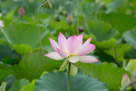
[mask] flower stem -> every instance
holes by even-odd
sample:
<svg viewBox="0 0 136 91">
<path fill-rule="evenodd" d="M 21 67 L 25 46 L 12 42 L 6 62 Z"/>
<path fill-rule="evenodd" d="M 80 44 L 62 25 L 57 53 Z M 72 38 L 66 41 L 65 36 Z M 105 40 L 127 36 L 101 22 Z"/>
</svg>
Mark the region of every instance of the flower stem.
<svg viewBox="0 0 136 91">
<path fill-rule="evenodd" d="M 78 30 L 79 22 L 79 16 L 78 18 L 79 12 L 79 0 L 77 0 L 77 27 L 76 31 L 77 29 L 77 34 L 79 34 Z"/>
<path fill-rule="evenodd" d="M 42 65 L 42 69 L 44 72 L 44 64 L 43 55 L 42 42 L 41 36 L 40 25 L 40 10 L 42 7 L 42 6 L 41 4 L 38 10 L 38 32 L 40 44 L 40 50 L 42 57 L 41 55 Z"/>
<path fill-rule="evenodd" d="M 70 69 L 71 63 L 69 61 L 68 65 L 68 69 L 67 78 L 67 91 L 70 91 Z"/>
<path fill-rule="evenodd" d="M 126 60 L 123 60 L 123 68 L 126 69 Z"/>
<path fill-rule="evenodd" d="M 71 33 L 70 28 L 70 23 L 69 26 L 69 37 L 70 35 L 70 31 Z"/>
</svg>

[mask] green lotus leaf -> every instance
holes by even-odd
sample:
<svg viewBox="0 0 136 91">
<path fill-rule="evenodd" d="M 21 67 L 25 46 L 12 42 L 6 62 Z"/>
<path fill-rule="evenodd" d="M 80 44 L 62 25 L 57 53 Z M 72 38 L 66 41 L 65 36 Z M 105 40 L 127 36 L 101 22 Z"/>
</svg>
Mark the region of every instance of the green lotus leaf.
<svg viewBox="0 0 136 91">
<path fill-rule="evenodd" d="M 136 48 L 136 35 L 135 37 L 136 33 L 136 29 L 134 29 L 130 31 L 126 31 L 123 35 L 123 36 L 127 43 L 131 45 L 135 50 Z"/>
<path fill-rule="evenodd" d="M 79 63 L 80 64 L 76 64 L 78 68 L 82 70 L 84 73 L 89 75 L 95 78 L 98 78 L 103 82 L 107 84 L 108 89 L 113 90 L 119 90 L 119 89 L 121 86 L 121 81 L 124 74 L 125 73 L 126 73 L 128 72 L 121 68 L 116 67 L 118 66 L 113 63 L 103 63 L 99 65 L 95 64 L 91 64 Z"/>
<path fill-rule="evenodd" d="M 12 85 L 11 89 L 7 90 L 10 91 L 18 91 L 24 86 L 29 84 L 29 81 L 26 79 L 22 79 L 20 80 L 16 80 Z"/>
<path fill-rule="evenodd" d="M 67 91 L 67 75 L 63 72 L 50 72 L 46 74 L 43 77 L 38 80 L 37 81 L 35 87 L 35 91 Z M 94 79 L 93 77 L 81 75 L 82 74 L 78 74 L 75 76 L 71 76 L 70 81 L 71 81 L 70 84 L 71 88 L 70 86 L 70 91 L 108 91 L 108 90 L 105 85 L 105 84 L 101 82 L 97 79 Z"/>
</svg>

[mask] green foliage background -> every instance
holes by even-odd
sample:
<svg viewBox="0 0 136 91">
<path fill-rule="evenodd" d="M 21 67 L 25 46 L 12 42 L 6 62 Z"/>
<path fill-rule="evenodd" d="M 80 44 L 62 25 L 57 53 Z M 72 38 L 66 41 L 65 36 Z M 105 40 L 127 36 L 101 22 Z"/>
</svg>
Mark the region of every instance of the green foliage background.
<svg viewBox="0 0 136 91">
<path fill-rule="evenodd" d="M 71 91 L 79 90 L 78 91 L 96 91 L 113 91 L 119 91 L 121 87 L 121 81 L 124 73 L 127 73 L 131 80 L 136 63 L 135 58 L 136 60 L 136 0 L 44 0 L 48 2 L 46 3 L 39 0 L 0 0 L 0 13 L 2 13 L 2 17 L 0 17 L 0 20 L 3 20 L 5 26 L 4 28 L 0 27 L 0 82 L 1 84 L 0 91 L 47 91 L 60 91 L 59 89 L 66 91 L 66 77 L 65 72 L 58 72 L 59 67 L 60 67 L 64 60 L 60 61 L 56 61 L 48 58 L 44 56 L 44 54 L 53 51 L 50 44 L 48 39 L 53 37 L 56 41 L 60 31 L 67 37 L 75 34 L 78 35 L 82 33 L 84 34 L 84 41 L 93 36 L 91 43 L 96 44 L 96 49 L 93 53 L 89 54 L 95 56 L 99 59 L 99 63 L 93 64 L 87 64 L 79 63 L 75 64 L 79 69 L 77 76 L 71 77 L 72 81 L 71 84 L 76 85 L 78 88 L 71 87 Z M 18 11 L 21 6 L 24 7 L 25 12 L 25 16 L 19 16 Z M 67 22 L 67 18 L 70 13 L 72 15 L 71 26 Z M 78 31 L 80 27 L 85 31 Z M 93 87 L 84 87 L 87 85 Z M 55 80 L 58 83 L 54 83 Z M 43 6 L 40 8 L 41 4 Z"/>
</svg>

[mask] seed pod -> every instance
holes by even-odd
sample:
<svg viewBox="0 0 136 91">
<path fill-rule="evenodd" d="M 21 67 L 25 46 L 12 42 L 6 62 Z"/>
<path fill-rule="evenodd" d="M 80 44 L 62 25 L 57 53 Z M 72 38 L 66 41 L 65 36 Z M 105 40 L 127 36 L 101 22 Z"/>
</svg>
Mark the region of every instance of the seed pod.
<svg viewBox="0 0 136 91">
<path fill-rule="evenodd" d="M 54 19 L 56 21 L 60 21 L 59 16 L 60 15 L 55 14 Z"/>
<path fill-rule="evenodd" d="M 84 32 L 84 28 L 82 27 L 78 27 L 78 31 L 79 33 Z"/>
<path fill-rule="evenodd" d="M 104 3 L 102 3 L 100 7 L 101 8 L 99 9 L 106 10 L 108 9 Z"/>
<path fill-rule="evenodd" d="M 69 2 L 68 0 L 66 3 L 67 6 L 70 6 L 71 4 L 70 0 Z"/>
<path fill-rule="evenodd" d="M 43 7 L 48 8 L 52 8 L 52 5 L 49 0 L 43 0 L 42 8 Z"/>
<path fill-rule="evenodd" d="M 65 10 L 63 6 L 59 6 L 59 10 L 58 8 L 57 13 L 63 15 L 63 11 Z"/>
<path fill-rule="evenodd" d="M 67 18 L 67 22 L 70 26 L 72 23 L 72 15 L 70 14 L 68 14 Z"/>
<path fill-rule="evenodd" d="M 64 10 L 63 13 L 64 16 L 67 16 L 68 14 L 66 10 Z"/>
</svg>

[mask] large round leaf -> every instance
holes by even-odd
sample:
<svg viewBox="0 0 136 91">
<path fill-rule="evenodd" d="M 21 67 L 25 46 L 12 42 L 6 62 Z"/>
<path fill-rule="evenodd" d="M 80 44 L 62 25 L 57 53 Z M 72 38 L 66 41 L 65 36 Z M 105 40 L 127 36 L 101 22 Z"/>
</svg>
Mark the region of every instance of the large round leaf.
<svg viewBox="0 0 136 91">
<path fill-rule="evenodd" d="M 98 65 L 94 64 L 90 64 L 80 63 L 76 65 L 84 72 L 84 73 L 96 78 L 99 78 L 102 82 L 106 83 L 109 89 L 112 90 L 119 90 L 119 89 L 121 85 L 121 80 L 125 72 L 126 74 L 126 72 L 124 69 L 120 68 L 116 67 L 118 66 L 113 63 L 105 63 Z"/>
<path fill-rule="evenodd" d="M 6 70 L 4 70 L 0 69 L 0 84 L 2 82 L 5 77 L 9 75 L 9 72 Z"/>
<path fill-rule="evenodd" d="M 118 45 L 113 48 L 111 48 L 103 51 L 105 52 L 113 57 L 115 57 L 113 58 L 117 61 L 123 61 L 124 59 L 125 52 L 126 53 L 132 48 L 127 44 L 120 44 L 122 45 Z"/>
<path fill-rule="evenodd" d="M 102 0 L 105 4 L 107 6 L 107 10 L 106 13 L 113 12 L 117 11 L 115 12 L 121 12 L 122 13 L 126 12 L 127 7 L 128 5 L 128 1 L 130 0 Z"/>
<path fill-rule="evenodd" d="M 18 56 L 16 52 L 10 47 L 9 46 L 1 45 L 0 48 L 0 60 L 4 59 L 5 57 L 9 57 L 16 58 Z"/>
<path fill-rule="evenodd" d="M 90 38 L 88 37 L 93 37 L 92 43 L 97 44 L 95 45 L 99 48 L 103 48 L 103 49 L 107 48 L 111 48 L 112 47 L 116 44 L 116 40 L 115 37 L 117 36 L 118 32 L 117 30 L 111 28 L 113 27 L 108 23 L 101 21 L 90 21 L 88 22 L 89 26 L 89 33 L 92 33 L 90 34 L 85 36 L 86 39 Z"/>
<path fill-rule="evenodd" d="M 125 59 L 136 59 L 136 49 L 133 49 L 133 48 L 125 54 Z"/>
<path fill-rule="evenodd" d="M 44 70 L 49 71 L 49 70 L 53 70 L 57 68 L 59 68 L 63 61 L 57 61 L 49 59 L 48 59 L 41 54 L 41 52 L 36 50 L 37 51 L 33 51 L 28 55 L 24 56 L 19 64 L 12 66 L 11 66 L 4 64 L 0 64 L 0 68 L 5 69 L 12 73 L 15 77 L 20 79 L 22 78 L 26 78 L 30 81 L 34 79 L 38 79 L 40 77 Z"/>
<path fill-rule="evenodd" d="M 7 28 L 4 29 L 6 30 L 1 29 L 2 32 L 6 38 L 8 42 L 14 45 L 25 44 L 27 44 L 32 47 L 35 48 L 39 47 L 40 43 L 39 33 L 38 26 L 34 23 L 30 23 L 30 24 L 26 22 L 24 23 L 25 22 L 20 23 L 16 22 L 12 22 L 12 24 L 11 22 Z M 43 43 L 44 44 L 48 43 L 50 42 L 46 39 L 50 36 L 49 30 L 48 32 L 47 28 L 43 27 L 40 27 L 41 36 L 40 34 L 40 36 Z"/>
<path fill-rule="evenodd" d="M 124 38 L 127 42 L 128 43 L 134 48 L 136 49 L 136 35 L 135 37 L 136 33 L 136 29 L 133 29 L 135 30 L 125 32 L 123 35 Z"/>
<path fill-rule="evenodd" d="M 89 33 L 91 33 L 95 35 L 96 36 L 96 40 L 100 42 L 106 40 L 106 41 L 110 40 L 110 38 L 116 37 L 118 33 L 118 31 L 114 29 L 112 29 L 112 26 L 108 23 L 101 21 L 90 21 L 88 22 L 89 26 Z"/>
<path fill-rule="evenodd" d="M 111 38 L 108 40 L 104 40 L 100 42 L 101 41 L 97 41 L 96 37 L 94 35 L 90 34 L 88 35 L 87 36 L 86 34 L 85 39 L 91 38 L 89 37 L 92 37 L 92 41 L 90 41 L 98 47 L 98 48 L 105 49 L 111 48 L 115 47 L 116 43 L 116 39 L 115 38 Z"/>
<path fill-rule="evenodd" d="M 11 47 L 3 45 L 1 45 L 0 48 L 0 61 L 4 62 L 2 63 L 12 64 L 16 63 L 18 61 L 19 57 L 19 56 Z"/>
<path fill-rule="evenodd" d="M 136 26 L 136 18 L 129 15 L 122 14 L 118 13 L 110 13 L 106 15 L 102 15 L 103 20 L 104 20 L 110 23 L 112 26 L 113 27 L 117 29 L 118 29 L 118 30 L 121 34 L 126 31 L 132 29 Z"/>
<path fill-rule="evenodd" d="M 35 91 L 67 91 L 67 75 L 63 72 L 51 72 L 44 75 L 44 76 L 37 81 L 35 87 Z M 93 77 L 86 76 L 79 74 L 73 77 L 71 76 L 70 82 L 71 80 L 70 85 L 71 86 L 70 88 L 71 90 L 69 91 L 108 91 L 108 90 L 105 85 L 106 84 L 104 84 L 96 79 L 92 78 Z"/>
<path fill-rule="evenodd" d="M 18 91 L 24 86 L 29 84 L 29 81 L 26 79 L 22 79 L 20 80 L 16 80 L 12 85 L 11 89 L 7 91 Z"/>
<path fill-rule="evenodd" d="M 14 78 L 16 77 L 14 76 L 11 74 L 7 76 L 4 80 L 7 84 L 6 86 L 6 90 L 8 91 L 12 86 L 12 84 L 18 79 Z"/>
</svg>

